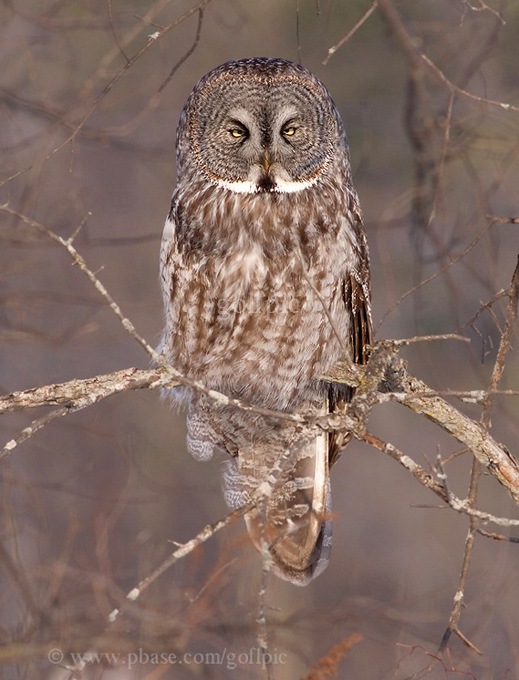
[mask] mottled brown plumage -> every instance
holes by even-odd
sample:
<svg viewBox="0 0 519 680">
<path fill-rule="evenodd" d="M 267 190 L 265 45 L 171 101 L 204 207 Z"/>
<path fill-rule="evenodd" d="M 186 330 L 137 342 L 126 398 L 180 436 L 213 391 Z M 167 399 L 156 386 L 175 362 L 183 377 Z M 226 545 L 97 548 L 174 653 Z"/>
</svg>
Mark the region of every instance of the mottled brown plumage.
<svg viewBox="0 0 519 680">
<path fill-rule="evenodd" d="M 318 414 L 339 410 L 351 399 L 351 389 L 324 382 L 323 377 L 347 351 L 356 363 L 364 363 L 371 338 L 370 293 L 368 252 L 357 196 L 352 182 L 347 145 L 340 117 L 325 87 L 301 66 L 283 60 L 258 58 L 226 63 L 204 77 L 189 96 L 179 123 L 177 141 L 178 182 L 164 231 L 161 254 L 161 273 L 166 322 L 162 352 L 183 374 L 203 381 L 206 386 L 258 406 L 281 411 Z M 267 541 L 275 573 L 298 584 L 306 583 L 326 566 L 331 538 L 331 526 L 325 515 L 331 510 L 328 471 L 348 439 L 348 432 L 326 434 L 314 426 L 302 426 L 217 405 L 204 395 L 182 388 L 177 395 L 188 404 L 188 448 L 197 458 L 208 459 L 217 446 L 231 455 L 224 477 L 224 494 L 231 508 L 243 504 L 268 475 L 275 462 L 285 455 L 287 462 L 271 484 L 272 492 L 264 507 L 246 515 L 247 528 L 257 548 Z"/>
</svg>

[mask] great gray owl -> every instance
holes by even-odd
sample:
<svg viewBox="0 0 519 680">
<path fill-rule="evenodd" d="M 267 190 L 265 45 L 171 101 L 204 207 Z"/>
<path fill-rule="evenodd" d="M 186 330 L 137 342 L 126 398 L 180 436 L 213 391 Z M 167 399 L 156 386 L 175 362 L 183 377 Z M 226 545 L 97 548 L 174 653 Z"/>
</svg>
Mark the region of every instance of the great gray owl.
<svg viewBox="0 0 519 680">
<path fill-rule="evenodd" d="M 325 86 L 302 66 L 280 59 L 252 58 L 223 64 L 206 75 L 195 87 L 183 108 L 177 132 L 177 184 L 163 234 L 161 253 L 161 276 L 166 322 L 162 348 L 165 358 L 179 371 L 211 388 L 254 406 L 288 413 L 319 414 L 340 410 L 351 399 L 351 389 L 321 379 L 347 351 L 356 363 L 364 363 L 371 338 L 370 289 L 368 251 L 357 195 L 352 182 L 347 142 L 339 114 Z M 331 541 L 329 469 L 348 440 L 348 432 L 327 433 L 313 425 L 303 425 L 220 404 L 193 389 L 180 388 L 176 395 L 188 405 L 188 448 L 198 459 L 208 459 L 216 446 L 231 455 L 224 475 L 224 494 L 230 507 L 240 507 L 267 478 L 274 465 L 281 460 L 278 472 L 269 478 L 263 503 L 245 515 L 248 532 L 256 547 L 268 546 L 273 572 L 297 584 L 305 584 L 327 565 Z"/>
</svg>

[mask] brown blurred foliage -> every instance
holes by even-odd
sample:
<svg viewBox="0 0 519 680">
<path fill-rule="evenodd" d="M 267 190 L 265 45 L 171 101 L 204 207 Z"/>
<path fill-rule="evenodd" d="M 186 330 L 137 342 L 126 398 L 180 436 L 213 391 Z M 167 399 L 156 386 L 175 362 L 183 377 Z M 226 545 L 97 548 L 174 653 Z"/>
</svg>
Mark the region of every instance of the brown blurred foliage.
<svg viewBox="0 0 519 680">
<path fill-rule="evenodd" d="M 175 180 L 174 132 L 182 105 L 197 79 L 220 62 L 247 56 L 278 56 L 301 61 L 328 85 L 344 120 L 371 248 L 375 322 L 378 338 L 462 332 L 471 342 L 414 343 L 401 351 L 412 372 L 436 390 L 485 390 L 489 385 L 505 321 L 507 295 L 518 252 L 519 193 L 519 6 L 511 0 L 383 0 L 327 61 L 328 52 L 371 10 L 372 0 L 265 0 L 259 4 L 241 0 L 90 0 L 5 0 L 0 7 L 0 202 L 70 239 L 143 337 L 156 347 L 163 323 L 158 283 L 158 252 L 161 230 Z M 220 491 L 220 460 L 198 464 L 185 451 L 184 419 L 155 390 L 124 393 L 49 424 L 1 460 L 0 627 L 2 678 L 251 678 L 267 677 L 256 639 L 262 564 L 236 521 L 170 568 L 109 627 L 106 617 L 124 602 L 127 593 L 173 551 L 172 541 L 184 543 L 227 512 Z M 481 654 L 454 634 L 442 659 L 437 653 L 457 594 L 469 519 L 445 507 L 394 461 L 367 445 L 353 441 L 333 471 L 334 549 L 329 569 L 305 590 L 274 579 L 269 583 L 267 621 L 273 676 L 290 680 L 322 672 L 324 658 L 340 679 L 409 678 L 428 665 L 427 678 L 519 679 L 518 545 L 505 540 L 515 529 L 497 527 L 502 541 L 476 534 L 465 585 L 460 630 Z M 149 367 L 149 359 L 61 247 L 10 214 L 0 210 L 1 393 L 114 371 L 128 366 Z M 450 488 L 461 498 L 466 496 L 473 457 L 439 428 L 392 402 L 374 409 L 369 429 L 429 468 L 440 454 Z M 491 411 L 492 436 L 518 454 L 517 396 L 496 396 Z M 481 476 L 476 506 L 499 516 L 518 517 L 517 508 L 491 475 Z M 52 649 L 83 654 L 90 650 L 120 654 L 118 664 L 105 657 L 72 674 L 48 655 Z M 2 431 L 5 444 L 44 411 L 3 415 Z M 519 357 L 511 348 L 499 389 L 519 390 Z M 456 402 L 460 410 L 479 421 L 481 405 Z M 360 641 L 345 653 L 340 645 L 355 633 Z"/>
</svg>

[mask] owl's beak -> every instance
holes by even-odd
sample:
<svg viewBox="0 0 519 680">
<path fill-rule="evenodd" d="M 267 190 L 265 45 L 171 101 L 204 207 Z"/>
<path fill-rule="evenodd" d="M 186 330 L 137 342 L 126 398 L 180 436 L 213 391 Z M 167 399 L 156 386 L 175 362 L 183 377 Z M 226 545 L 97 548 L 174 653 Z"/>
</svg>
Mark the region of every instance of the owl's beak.
<svg viewBox="0 0 519 680">
<path fill-rule="evenodd" d="M 271 174 L 275 167 L 275 163 L 271 158 L 268 149 L 265 149 L 260 167 L 264 168 L 262 173 L 256 165 L 257 172 L 259 170 L 260 176 L 256 178 L 257 186 L 257 191 L 264 193 L 270 193 L 276 190 L 275 180 Z"/>
<path fill-rule="evenodd" d="M 265 152 L 263 162 L 263 166 L 266 172 L 268 173 L 270 165 L 270 162 L 268 149 L 266 149 Z"/>
</svg>

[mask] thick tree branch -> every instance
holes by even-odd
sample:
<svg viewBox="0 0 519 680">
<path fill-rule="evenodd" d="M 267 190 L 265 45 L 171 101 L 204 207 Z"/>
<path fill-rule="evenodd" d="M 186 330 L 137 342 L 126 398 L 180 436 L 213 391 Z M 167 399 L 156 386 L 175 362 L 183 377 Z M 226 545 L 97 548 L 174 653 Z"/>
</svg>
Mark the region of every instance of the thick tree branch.
<svg viewBox="0 0 519 680">
<path fill-rule="evenodd" d="M 254 406 L 207 388 L 202 382 L 186 378 L 167 365 L 146 370 L 131 368 L 83 380 L 72 380 L 65 383 L 42 386 L 0 397 L 0 413 L 46 406 L 63 406 L 72 411 L 87 407 L 113 395 L 127 390 L 169 388 L 182 384 L 203 392 L 220 404 L 233 406 L 268 417 L 278 418 L 302 424 L 316 424 L 326 430 L 348 429 L 359 439 L 368 441 L 366 433 L 367 418 L 372 407 L 389 399 L 397 401 L 434 422 L 465 445 L 507 489 L 519 505 L 519 464 L 509 451 L 491 437 L 480 424 L 464 415 L 421 381 L 408 375 L 404 361 L 397 354 L 398 341 L 381 341 L 374 346 L 369 363 L 357 386 L 357 392 L 346 414 L 335 414 L 320 416 L 279 412 Z M 341 381 L 341 365 L 333 376 L 336 381 Z M 13 447 L 9 443 L 4 450 L 6 455 Z M 345 383 L 352 380 L 346 369 Z M 423 477 L 421 483 L 431 486 Z"/>
<path fill-rule="evenodd" d="M 407 387 L 405 392 L 392 395 L 395 400 L 410 408 L 417 413 L 428 418 L 469 448 L 477 459 L 505 486 L 516 502 L 519 504 L 519 463 L 505 447 L 494 440 L 485 430 L 480 423 L 473 421 L 443 399 L 437 396 L 427 396 L 428 389 L 424 382 L 407 375 Z"/>
<path fill-rule="evenodd" d="M 128 368 L 108 374 L 99 375 L 92 378 L 72 380 L 64 383 L 52 384 L 17 392 L 0 397 L 0 414 L 8 412 L 47 406 L 65 405 L 71 410 L 78 410 L 84 408 L 115 394 L 129 390 L 146 388 L 171 387 L 179 383 L 172 380 L 170 375 L 161 366 L 153 369 L 146 370 L 134 368 Z"/>
<path fill-rule="evenodd" d="M 397 341 L 379 341 L 373 348 L 369 362 L 357 387 L 357 392 L 347 413 L 353 414 L 358 413 L 359 407 L 364 411 L 364 424 L 368 413 L 375 403 L 380 403 L 387 399 L 395 400 L 435 423 L 471 450 L 474 455 L 501 483 L 509 492 L 515 502 L 519 505 L 519 463 L 503 445 L 495 441 L 481 424 L 467 417 L 433 391 L 423 382 L 409 375 L 405 363 L 396 353 Z M 361 428 L 353 431 L 354 436 L 360 439 L 365 439 L 365 431 Z M 341 382 L 341 366 L 333 378 Z M 348 382 L 349 377 L 346 369 L 344 382 Z"/>
</svg>

